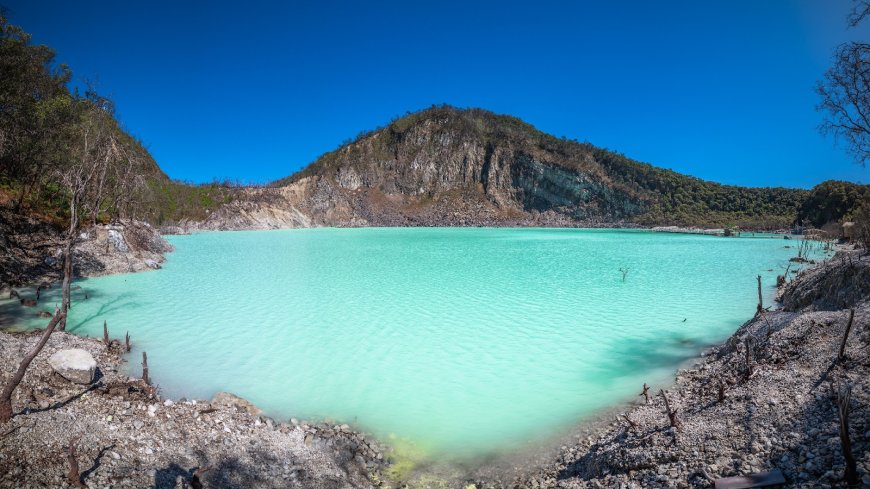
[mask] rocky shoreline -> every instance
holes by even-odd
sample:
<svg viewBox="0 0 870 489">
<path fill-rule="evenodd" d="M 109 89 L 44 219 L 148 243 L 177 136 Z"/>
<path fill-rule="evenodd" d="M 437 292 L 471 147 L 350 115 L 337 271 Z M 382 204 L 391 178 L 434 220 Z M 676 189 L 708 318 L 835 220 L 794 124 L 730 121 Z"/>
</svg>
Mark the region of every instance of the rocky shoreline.
<svg viewBox="0 0 870 489">
<path fill-rule="evenodd" d="M 679 428 L 672 427 L 659 386 L 651 386 L 649 403 L 642 402 L 615 418 L 605 430 L 561 447 L 557 460 L 528 476 L 519 478 L 512 486 L 533 488 L 640 487 L 711 487 L 716 479 L 778 469 L 784 474 L 788 487 L 834 487 L 843 484 L 845 465 L 840 443 L 835 388 L 851 385 L 850 447 L 857 461 L 859 485 L 870 486 L 870 292 L 870 256 L 856 251 L 841 251 L 831 260 L 805 271 L 780 291 L 784 309 L 764 312 L 746 323 L 726 343 L 706 351 L 695 367 L 679 371 L 674 384 L 663 389 L 671 408 L 676 410 Z M 836 360 L 851 310 L 855 313 L 843 360 Z M 750 349 L 750 363 L 747 367 L 747 344 Z"/>
<path fill-rule="evenodd" d="M 158 269 L 165 260 L 165 253 L 173 251 L 173 247 L 163 238 L 156 228 L 147 223 L 139 221 L 124 221 L 117 223 L 91 226 L 79 234 L 74 249 L 74 277 L 79 278 Z M 61 232 L 45 221 L 32 217 L 20 215 L 0 206 L 0 294 L 9 292 L 10 288 L 24 287 L 59 281 L 62 276 L 63 251 L 65 244 Z"/>
<path fill-rule="evenodd" d="M 69 444 L 74 441 L 83 482 L 90 487 L 171 488 L 197 487 L 192 476 L 200 469 L 199 481 L 208 487 L 319 488 L 372 488 L 384 463 L 383 446 L 344 425 L 309 424 L 296 421 L 278 422 L 266 417 L 249 402 L 222 392 L 209 401 L 163 399 L 140 379 L 128 377 L 125 373 L 124 347 L 117 341 L 107 346 L 100 340 L 56 332 L 32 365 L 12 399 L 17 416 L 0 428 L 0 488 L 39 487 L 75 487 L 67 480 Z M 89 385 L 76 384 L 57 374 L 47 362 L 52 353 L 75 348 L 90 352 L 98 366 L 97 380 Z M 39 332 L 10 334 L 0 332 L 0 372 L 11 373 L 30 345 L 37 341 Z"/>
</svg>

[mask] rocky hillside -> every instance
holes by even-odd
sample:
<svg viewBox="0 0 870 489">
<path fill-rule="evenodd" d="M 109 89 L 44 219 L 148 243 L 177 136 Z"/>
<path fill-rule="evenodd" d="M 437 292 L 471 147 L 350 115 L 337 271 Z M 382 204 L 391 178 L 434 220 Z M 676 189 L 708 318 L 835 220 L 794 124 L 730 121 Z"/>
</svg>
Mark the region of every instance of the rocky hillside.
<svg viewBox="0 0 870 489">
<path fill-rule="evenodd" d="M 359 226 L 430 225 L 598 225 L 618 223 L 695 225 L 713 227 L 736 225 L 758 228 L 779 228 L 791 225 L 808 191 L 782 188 L 746 188 L 720 185 L 640 163 L 587 143 L 555 138 L 518 119 L 478 109 L 458 109 L 447 106 L 428 109 L 398 119 L 324 155 L 298 173 L 277 182 L 272 188 L 246 190 L 197 227 L 212 229 L 288 227 L 311 225 Z"/>
</svg>

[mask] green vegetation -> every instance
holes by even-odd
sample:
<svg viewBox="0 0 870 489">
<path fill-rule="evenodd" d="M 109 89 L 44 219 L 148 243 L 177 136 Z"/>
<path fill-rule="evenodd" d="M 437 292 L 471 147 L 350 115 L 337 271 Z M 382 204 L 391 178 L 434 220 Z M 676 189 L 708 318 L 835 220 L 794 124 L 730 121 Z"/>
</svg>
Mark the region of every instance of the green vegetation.
<svg viewBox="0 0 870 489">
<path fill-rule="evenodd" d="M 844 220 L 852 220 L 862 207 L 870 210 L 870 185 L 862 185 L 841 181 L 826 181 L 814 187 L 807 197 L 802 203 L 797 217 L 798 221 L 811 226 L 820 227 L 828 223 Z"/>
<path fill-rule="evenodd" d="M 755 188 L 723 185 L 699 179 L 631 160 L 621 155 L 604 150 L 595 149 L 595 157 L 606 169 L 611 178 L 630 188 L 649 202 L 648 210 L 636 217 L 640 224 L 673 224 L 687 226 L 714 227 L 737 227 L 743 229 L 773 229 L 788 228 L 794 223 L 797 210 L 809 193 L 805 190 L 781 188 Z"/>
<path fill-rule="evenodd" d="M 170 180 L 161 170 L 142 143 L 124 130 L 116 118 L 113 103 L 90 88 L 83 94 L 67 88 L 73 74 L 66 65 L 55 66 L 54 52 L 46 46 L 32 44 L 30 35 L 17 26 L 11 25 L 0 13 L 0 200 L 13 205 L 15 209 L 40 215 L 59 224 L 69 218 L 69 198 L 75 198 L 84 211 L 77 219 L 95 222 L 119 218 L 136 218 L 158 223 L 188 219 L 203 219 L 208 211 L 232 199 L 234 191 L 228 184 L 191 185 Z M 78 188 L 82 195 L 71 195 L 72 188 Z"/>
</svg>

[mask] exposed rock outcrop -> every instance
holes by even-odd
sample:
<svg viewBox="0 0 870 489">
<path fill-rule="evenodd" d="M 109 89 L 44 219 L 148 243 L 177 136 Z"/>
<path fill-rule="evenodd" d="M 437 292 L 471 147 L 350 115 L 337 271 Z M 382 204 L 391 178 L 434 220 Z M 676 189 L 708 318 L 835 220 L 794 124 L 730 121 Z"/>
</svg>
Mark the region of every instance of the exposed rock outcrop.
<svg viewBox="0 0 870 489">
<path fill-rule="evenodd" d="M 165 259 L 164 254 L 174 249 L 150 224 L 138 221 L 125 221 L 117 224 L 90 226 L 78 235 L 74 252 L 74 276 L 87 277 L 117 273 L 134 272 L 158 268 Z M 35 283 L 56 281 L 61 279 L 64 248 L 63 231 L 44 220 L 20 214 L 0 205 L 0 292 L 9 286 L 17 287 Z"/>
<path fill-rule="evenodd" d="M 724 220 L 721 214 L 738 212 L 740 216 L 758 220 L 791 221 L 804 191 L 785 189 L 743 189 L 714 184 L 635 162 L 585 143 L 554 138 L 517 119 L 477 109 L 461 110 L 447 106 L 410 114 L 326 154 L 301 171 L 269 188 L 238 189 L 231 201 L 201 221 L 177 223 L 181 230 L 258 229 L 319 226 L 594 226 L 640 223 L 697 224 L 689 221 Z M 754 202 L 765 202 L 764 213 L 746 207 Z"/>
</svg>

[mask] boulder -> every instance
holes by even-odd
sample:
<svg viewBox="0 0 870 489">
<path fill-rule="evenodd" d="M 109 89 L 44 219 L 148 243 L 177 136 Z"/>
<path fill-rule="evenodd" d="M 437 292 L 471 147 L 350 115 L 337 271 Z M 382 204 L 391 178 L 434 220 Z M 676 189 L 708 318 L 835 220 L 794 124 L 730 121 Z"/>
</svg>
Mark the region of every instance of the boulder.
<svg viewBox="0 0 870 489">
<path fill-rule="evenodd" d="M 156 261 L 152 259 L 146 259 L 145 258 L 144 263 L 147 267 L 154 269 L 158 269 L 160 268 L 160 264 Z"/>
<path fill-rule="evenodd" d="M 262 415 L 262 411 L 253 404 L 248 401 L 233 394 L 225 392 L 217 392 L 212 399 L 212 405 L 220 405 L 230 407 L 234 407 L 240 411 L 245 411 L 254 416 L 258 416 Z"/>
<path fill-rule="evenodd" d="M 49 363 L 53 370 L 68 380 L 75 383 L 82 384 L 90 384 L 94 379 L 97 366 L 96 362 L 92 355 L 87 351 L 82 349 L 66 349 L 55 352 L 49 359 Z"/>
</svg>

